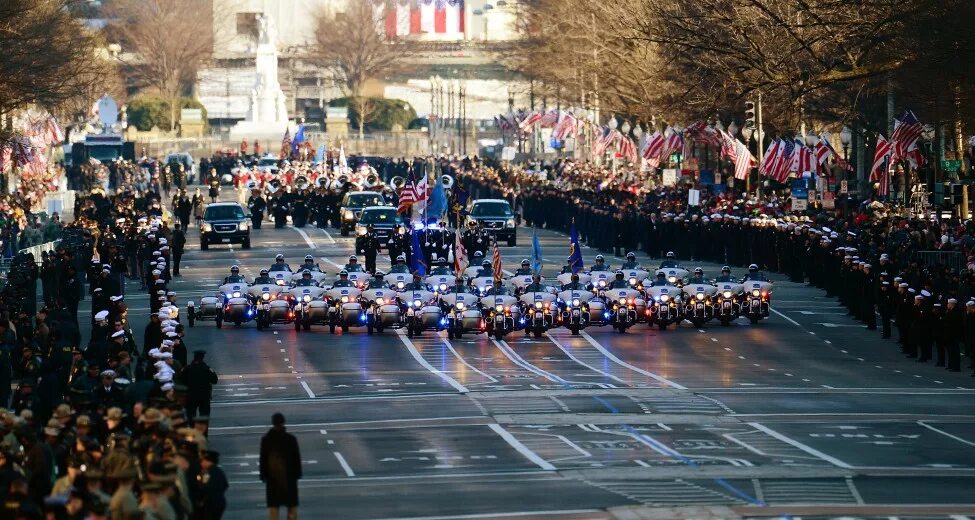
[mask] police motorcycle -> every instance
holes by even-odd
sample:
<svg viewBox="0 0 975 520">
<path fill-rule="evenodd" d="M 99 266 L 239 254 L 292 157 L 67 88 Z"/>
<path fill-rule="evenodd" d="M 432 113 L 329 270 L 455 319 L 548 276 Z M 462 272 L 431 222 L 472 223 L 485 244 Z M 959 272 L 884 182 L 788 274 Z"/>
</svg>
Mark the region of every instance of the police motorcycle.
<svg viewBox="0 0 975 520">
<path fill-rule="evenodd" d="M 382 333 L 385 328 L 401 327 L 401 309 L 396 300 L 398 294 L 383 280 L 385 273 L 377 271 L 374 279 L 369 281 L 360 295 L 360 299 L 366 311 L 366 319 L 367 333 L 371 336 L 375 332 Z"/>
<path fill-rule="evenodd" d="M 343 269 L 347 274 L 347 279 L 360 289 L 364 289 L 370 277 L 369 273 L 365 271 L 361 264 L 358 264 L 357 258 L 355 255 L 351 255 L 347 264 Z"/>
<path fill-rule="evenodd" d="M 457 278 L 454 283 L 445 291 L 439 291 L 441 308 L 447 321 L 448 339 L 460 338 L 467 333 L 478 333 L 484 331 L 486 327 L 482 318 L 482 312 L 480 306 L 480 299 L 478 295 L 473 293 L 461 278 Z"/>
<path fill-rule="evenodd" d="M 602 255 L 596 255 L 594 263 L 589 273 L 590 281 L 594 289 L 598 291 L 607 289 L 611 284 L 615 277 L 615 273 L 610 270 L 609 266 L 604 264 L 604 260 Z"/>
<path fill-rule="evenodd" d="M 230 286 L 235 285 L 240 286 L 244 284 L 226 284 L 218 289 L 217 296 L 204 296 L 200 298 L 199 307 L 192 301 L 187 301 L 187 309 L 188 327 L 194 327 L 196 320 L 214 320 L 217 324 L 217 328 L 221 328 L 223 320 L 221 314 L 223 310 L 224 299 L 226 298 L 224 288 L 228 289 L 232 292 L 240 289 L 234 289 Z"/>
<path fill-rule="evenodd" d="M 437 301 L 437 293 L 424 289 L 416 289 L 408 288 L 397 292 L 397 298 L 405 310 L 404 315 L 404 325 L 407 329 L 407 336 L 410 338 L 421 335 L 424 330 L 440 330 L 447 328 L 448 324 Z"/>
<path fill-rule="evenodd" d="M 447 265 L 441 265 L 433 268 L 428 276 L 423 280 L 425 284 L 438 294 L 443 294 L 449 291 L 455 279 L 453 272 Z"/>
<path fill-rule="evenodd" d="M 683 293 L 679 287 L 670 281 L 665 270 L 657 270 L 656 278 L 644 280 L 644 290 L 650 302 L 650 314 L 649 321 L 651 325 L 656 324 L 660 330 L 665 330 L 669 325 L 678 323 L 682 320 L 681 313 Z"/>
<path fill-rule="evenodd" d="M 334 334 L 337 326 L 343 333 L 347 333 L 350 327 L 366 326 L 367 319 L 360 298 L 362 291 L 355 283 L 350 280 L 349 273 L 341 271 L 331 287 L 327 288 L 324 294 L 328 312 L 328 321 L 330 333 Z"/>
<path fill-rule="evenodd" d="M 263 283 L 250 286 L 247 290 L 256 307 L 256 319 L 257 329 L 261 330 L 275 323 L 291 323 L 295 317 L 290 300 L 290 296 L 285 285 Z"/>
<path fill-rule="evenodd" d="M 714 301 L 719 288 L 703 280 L 703 270 L 697 267 L 694 272 L 695 276 L 685 281 L 682 287 L 685 304 L 683 311 L 683 317 L 699 328 L 714 317 Z"/>
<path fill-rule="evenodd" d="M 562 314 L 561 321 L 564 326 L 570 330 L 572 335 L 578 335 L 580 331 L 587 327 L 592 322 L 592 313 L 590 309 L 590 303 L 594 296 L 593 291 L 582 289 L 564 290 L 558 293 L 558 299 L 562 304 Z"/>
<path fill-rule="evenodd" d="M 731 322 L 735 320 L 739 317 L 741 310 L 740 302 L 742 298 L 743 286 L 740 281 L 731 277 L 729 267 L 726 266 L 722 268 L 722 275 L 715 282 L 717 289 L 714 298 L 714 310 L 715 316 L 723 326 L 729 326 Z"/>
<path fill-rule="evenodd" d="M 218 329 L 222 328 L 223 322 L 231 322 L 238 326 L 254 318 L 256 313 L 252 300 L 249 296 L 247 283 L 243 282 L 234 282 L 221 285 L 218 289 L 215 297 L 201 297 L 200 308 L 196 310 L 192 302 L 188 302 L 188 313 L 190 327 L 198 319 L 206 319 L 213 318 Z"/>
<path fill-rule="evenodd" d="M 741 315 L 747 317 L 751 324 L 757 324 L 758 321 L 769 316 L 772 287 L 772 282 L 767 279 L 763 273 L 759 272 L 756 264 L 749 265 L 749 274 L 741 281 L 744 289 L 742 298 L 741 309 Z"/>
<path fill-rule="evenodd" d="M 328 305 L 323 298 L 325 290 L 314 281 L 313 273 L 307 270 L 302 272 L 300 277 L 288 291 L 293 307 L 295 332 L 299 332 L 303 327 L 305 331 L 310 330 L 312 324 L 319 323 L 326 323 L 328 318 Z M 308 274 L 308 278 L 303 277 Z"/>
<path fill-rule="evenodd" d="M 522 308 L 522 321 L 526 335 L 534 335 L 537 339 L 545 332 L 558 326 L 561 320 L 561 315 L 557 301 L 558 297 L 554 289 L 543 284 L 540 276 L 537 282 L 529 275 L 529 284 L 523 284 L 524 276 L 513 277 L 512 283 L 518 288 L 519 302 Z"/>
<path fill-rule="evenodd" d="M 572 290 L 573 294 L 578 293 L 583 296 L 578 298 L 574 296 L 570 299 L 566 297 L 564 290 L 559 292 L 559 298 L 562 302 L 563 308 L 563 322 L 568 326 L 570 321 L 574 321 L 574 326 L 578 326 L 580 330 L 589 325 L 605 325 L 607 316 L 604 296 L 597 298 L 599 291 L 590 285 L 591 277 L 586 273 L 574 273 L 578 278 L 579 285 L 586 288 Z M 573 273 L 565 272 L 556 278 L 562 288 L 571 285 Z M 580 311 L 579 318 L 585 318 L 584 322 L 566 316 L 567 311 L 570 315 L 575 307 Z M 578 305 L 574 302 L 578 299 Z"/>
<path fill-rule="evenodd" d="M 690 274 L 688 270 L 683 267 L 679 262 L 677 262 L 675 254 L 672 252 L 667 252 L 665 260 L 661 262 L 660 267 L 658 271 L 664 271 L 666 279 L 669 283 L 678 287 L 682 286 L 685 278 Z"/>
<path fill-rule="evenodd" d="M 485 331 L 489 336 L 493 336 L 500 341 L 505 335 L 518 329 L 523 325 L 521 308 L 518 299 L 506 291 L 503 285 L 499 283 L 491 286 L 491 291 L 486 290 L 481 293 L 480 304 L 485 313 Z"/>
</svg>

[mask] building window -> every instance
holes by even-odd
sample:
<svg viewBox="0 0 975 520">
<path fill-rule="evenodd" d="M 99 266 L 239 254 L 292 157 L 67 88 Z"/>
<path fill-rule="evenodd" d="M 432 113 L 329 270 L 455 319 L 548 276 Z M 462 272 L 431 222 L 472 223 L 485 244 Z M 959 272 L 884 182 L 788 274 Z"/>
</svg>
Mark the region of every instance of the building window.
<svg viewBox="0 0 975 520">
<path fill-rule="evenodd" d="M 257 13 L 249 12 L 240 12 L 236 14 L 236 34 L 256 39 L 258 36 Z"/>
</svg>

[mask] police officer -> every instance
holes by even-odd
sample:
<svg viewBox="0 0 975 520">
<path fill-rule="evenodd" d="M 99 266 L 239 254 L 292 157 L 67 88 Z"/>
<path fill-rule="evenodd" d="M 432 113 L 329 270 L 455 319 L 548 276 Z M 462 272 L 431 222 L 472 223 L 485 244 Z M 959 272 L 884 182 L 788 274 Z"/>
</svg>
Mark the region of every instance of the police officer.
<svg viewBox="0 0 975 520">
<path fill-rule="evenodd" d="M 269 277 L 269 273 L 268 269 L 262 269 L 258 277 L 254 281 L 254 285 L 274 284 L 274 281 Z"/>
<path fill-rule="evenodd" d="M 561 269 L 560 274 L 572 273 L 572 268 L 571 264 L 572 262 L 572 257 L 568 257 L 566 261 L 566 263 Z"/>
<path fill-rule="evenodd" d="M 615 274 L 615 279 L 609 284 L 609 289 L 625 289 L 631 287 L 627 280 L 624 279 L 624 274 L 622 270 L 617 270 Z"/>
<path fill-rule="evenodd" d="M 486 292 L 486 296 L 505 296 L 510 295 L 510 291 L 507 287 L 503 285 L 502 280 L 496 279 Z"/>
<path fill-rule="evenodd" d="M 224 278 L 224 284 L 233 283 L 244 283 L 245 281 L 244 277 L 240 273 L 240 269 L 238 265 L 233 265 L 230 270 L 230 275 Z"/>
<path fill-rule="evenodd" d="M 601 255 L 597 255 L 594 260 L 594 264 L 591 268 L 591 272 L 610 271 L 610 266 L 605 263 L 605 258 Z"/>
<path fill-rule="evenodd" d="M 422 278 L 419 273 L 414 273 L 413 276 L 412 282 L 405 284 L 403 288 L 404 291 L 424 291 L 429 290 L 428 286 L 424 283 L 423 284 Z"/>
<path fill-rule="evenodd" d="M 477 251 L 471 256 L 468 267 L 474 267 L 483 264 L 484 260 L 483 252 Z"/>
<path fill-rule="evenodd" d="M 736 279 L 731 276 L 731 270 L 729 266 L 723 266 L 721 269 L 721 275 L 714 280 L 717 282 L 733 282 L 737 283 Z"/>
<path fill-rule="evenodd" d="M 960 371 L 960 342 L 963 331 L 963 319 L 961 311 L 958 307 L 958 300 L 950 297 L 947 301 L 947 305 L 942 325 L 943 333 L 942 340 L 946 355 L 947 370 L 954 372 Z"/>
<path fill-rule="evenodd" d="M 481 269 L 477 273 L 476 278 L 486 277 L 493 277 L 494 275 L 492 265 L 490 261 L 484 260 L 481 265 Z"/>
<path fill-rule="evenodd" d="M 273 210 L 275 229 L 280 229 L 285 226 L 290 209 L 289 198 L 280 189 L 275 195 L 273 202 Z"/>
<path fill-rule="evenodd" d="M 562 285 L 561 290 L 585 290 L 586 286 L 579 281 L 579 274 L 573 273 L 570 277 L 570 282 Z"/>
<path fill-rule="evenodd" d="M 650 287 L 657 287 L 670 285 L 663 271 L 658 271 L 656 274 L 655 279 L 651 282 Z"/>
<path fill-rule="evenodd" d="M 639 263 L 636 259 L 636 256 L 634 252 L 628 252 L 626 255 L 626 262 L 623 262 L 622 269 L 630 269 L 628 270 L 636 269 L 640 269 L 641 267 Z"/>
<path fill-rule="evenodd" d="M 349 273 L 344 269 L 339 272 L 339 279 L 335 281 L 332 286 L 334 288 L 341 288 L 354 287 L 355 285 L 352 281 L 348 279 Z"/>
<path fill-rule="evenodd" d="M 391 263 L 396 263 L 399 257 L 404 255 L 404 248 L 400 238 L 401 230 L 402 229 L 400 224 L 396 224 L 386 241 L 386 247 Z"/>
<path fill-rule="evenodd" d="M 291 196 L 291 210 L 293 223 L 296 228 L 301 228 L 305 227 L 308 219 L 308 195 L 305 190 L 303 183 L 299 179 L 299 189 Z"/>
<path fill-rule="evenodd" d="M 409 273 L 410 271 L 409 267 L 406 263 L 406 259 L 405 255 L 401 254 L 396 257 L 396 258 L 394 263 L 391 268 L 390 273 Z"/>
<path fill-rule="evenodd" d="M 521 262 L 521 267 L 515 271 L 515 275 L 520 276 L 524 276 L 531 275 L 532 273 L 529 260 L 523 259 Z"/>
<path fill-rule="evenodd" d="M 767 277 L 763 272 L 759 271 L 758 265 L 753 263 L 748 266 L 748 272 L 742 280 L 742 283 L 746 281 L 768 281 Z"/>
<path fill-rule="evenodd" d="M 883 281 L 880 284 L 877 300 L 877 305 L 881 318 L 882 338 L 891 338 L 891 320 L 893 316 L 895 305 L 895 294 L 891 292 L 889 281 Z"/>
<path fill-rule="evenodd" d="M 384 279 L 385 273 L 382 271 L 376 271 L 374 275 L 367 284 L 367 289 L 388 289 L 389 285 Z"/>
<path fill-rule="evenodd" d="M 467 285 L 462 277 L 459 276 L 455 278 L 455 284 L 451 287 L 450 292 L 454 294 L 472 294 L 473 292 L 471 288 Z"/>
<path fill-rule="evenodd" d="M 272 272 L 291 272 L 290 266 L 285 262 L 285 257 L 281 254 L 277 254 L 275 258 L 275 262 L 270 266 L 269 271 Z"/>
<path fill-rule="evenodd" d="M 251 221 L 253 229 L 261 229 L 261 225 L 264 217 L 264 213 L 267 207 L 267 203 L 255 184 L 253 182 L 250 184 L 251 190 L 251 194 L 247 201 L 247 205 L 251 214 Z"/>
<path fill-rule="evenodd" d="M 304 258 L 304 262 L 300 268 L 301 269 L 316 272 L 322 272 L 320 268 L 319 264 L 315 263 L 313 255 L 306 255 Z"/>
<path fill-rule="evenodd" d="M 524 291 L 525 293 L 538 292 L 547 292 L 547 286 L 541 283 L 541 276 L 538 274 L 534 274 L 532 277 L 532 282 L 525 287 Z"/>
<path fill-rule="evenodd" d="M 357 237 L 356 242 L 356 252 L 365 256 L 366 261 L 364 269 L 368 272 L 374 272 L 376 269 L 376 259 L 380 246 L 380 242 L 372 224 L 369 224 L 365 235 Z"/>
<path fill-rule="evenodd" d="M 660 267 L 662 269 L 672 268 L 676 268 L 681 267 L 679 263 L 676 259 L 676 254 L 672 251 L 668 251 L 665 256 L 665 259 L 661 262 Z"/>
<path fill-rule="evenodd" d="M 700 267 L 695 268 L 691 277 L 689 277 L 688 282 L 690 284 L 707 284 L 708 282 L 705 277 L 703 269 Z"/>
<path fill-rule="evenodd" d="M 302 271 L 302 278 L 295 283 L 295 287 L 312 287 L 316 286 L 316 282 L 312 277 L 311 271 L 306 269 Z"/>
<path fill-rule="evenodd" d="M 348 263 L 342 268 L 348 272 L 363 272 L 363 268 L 362 268 L 361 264 L 358 264 L 356 255 L 351 255 L 348 259 Z"/>
</svg>

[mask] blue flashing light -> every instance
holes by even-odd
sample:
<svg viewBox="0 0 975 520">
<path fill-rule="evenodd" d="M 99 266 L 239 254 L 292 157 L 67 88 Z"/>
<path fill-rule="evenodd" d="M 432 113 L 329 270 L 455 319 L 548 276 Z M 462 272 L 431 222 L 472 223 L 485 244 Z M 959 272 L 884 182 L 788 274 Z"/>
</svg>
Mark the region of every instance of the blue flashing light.
<svg viewBox="0 0 975 520">
<path fill-rule="evenodd" d="M 446 325 L 447 323 L 447 319 L 445 318 L 441 318 L 440 323 L 442 325 Z"/>
<path fill-rule="evenodd" d="M 360 321 L 364 323 L 365 322 L 367 321 L 367 316 L 365 315 L 361 315 L 360 317 Z"/>
<path fill-rule="evenodd" d="M 612 315 L 609 311 L 605 312 L 605 317 L 608 319 L 612 317 Z"/>
<path fill-rule="evenodd" d="M 520 320 L 520 324 L 523 325 L 527 322 L 526 321 L 525 318 L 521 318 Z"/>
</svg>

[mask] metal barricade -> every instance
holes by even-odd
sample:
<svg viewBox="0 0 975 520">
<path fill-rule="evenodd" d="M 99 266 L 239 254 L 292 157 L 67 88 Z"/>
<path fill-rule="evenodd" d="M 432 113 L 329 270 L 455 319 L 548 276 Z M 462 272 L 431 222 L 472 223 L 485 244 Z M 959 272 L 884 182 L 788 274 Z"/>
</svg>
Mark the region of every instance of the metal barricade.
<svg viewBox="0 0 975 520">
<path fill-rule="evenodd" d="M 958 251 L 918 251 L 914 253 L 914 258 L 922 263 L 927 267 L 942 267 L 946 266 L 956 272 L 959 272 L 966 267 L 966 259 L 964 254 Z"/>
<path fill-rule="evenodd" d="M 42 253 L 46 251 L 49 253 L 55 251 L 61 241 L 60 239 L 57 240 L 40 244 L 19 250 L 17 254 L 32 253 L 36 263 L 41 264 Z M 8 268 L 9 266 L 9 260 L 8 262 Z"/>
</svg>

